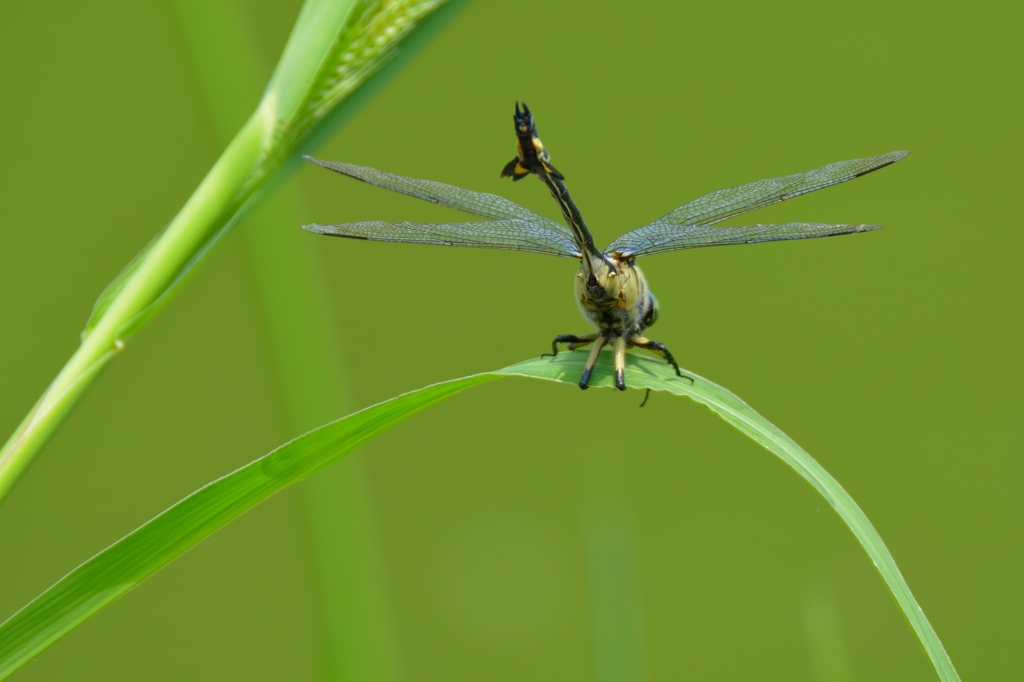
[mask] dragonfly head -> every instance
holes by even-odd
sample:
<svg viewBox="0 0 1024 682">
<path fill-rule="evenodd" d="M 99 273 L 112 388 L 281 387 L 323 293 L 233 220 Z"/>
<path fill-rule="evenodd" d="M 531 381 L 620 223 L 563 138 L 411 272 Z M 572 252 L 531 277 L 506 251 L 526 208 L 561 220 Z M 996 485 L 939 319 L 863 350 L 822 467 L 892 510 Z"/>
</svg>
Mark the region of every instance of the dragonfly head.
<svg viewBox="0 0 1024 682">
<path fill-rule="evenodd" d="M 623 269 L 620 263 L 615 258 L 607 256 L 601 257 L 594 255 L 589 258 L 590 262 L 589 273 L 585 275 L 585 285 L 587 297 L 597 304 L 619 300 L 626 279 L 623 275 Z"/>
<path fill-rule="evenodd" d="M 653 320 L 656 313 L 651 312 L 653 298 L 649 297 L 645 279 L 633 261 L 628 258 L 619 259 L 618 254 L 607 254 L 596 252 L 589 255 L 581 265 L 576 282 L 577 299 L 582 312 L 602 331 L 617 334 L 635 334 L 642 330 L 647 319 Z"/>
</svg>

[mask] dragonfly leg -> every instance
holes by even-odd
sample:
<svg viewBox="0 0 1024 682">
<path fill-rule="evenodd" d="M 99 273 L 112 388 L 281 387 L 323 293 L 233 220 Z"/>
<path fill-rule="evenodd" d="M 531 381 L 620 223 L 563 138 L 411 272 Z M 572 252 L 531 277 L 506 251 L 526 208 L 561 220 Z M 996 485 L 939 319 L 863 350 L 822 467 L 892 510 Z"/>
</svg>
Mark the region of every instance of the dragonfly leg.
<svg viewBox="0 0 1024 682">
<path fill-rule="evenodd" d="M 623 392 L 626 388 L 624 376 L 625 366 L 625 362 L 626 340 L 624 336 L 617 336 L 614 341 L 614 357 L 615 377 L 616 387 Z"/>
<path fill-rule="evenodd" d="M 555 357 L 558 353 L 558 349 L 557 344 L 562 343 L 568 344 L 568 350 L 574 350 L 588 344 L 597 339 L 598 333 L 581 336 L 573 335 L 558 335 L 552 343 L 553 352 L 550 354 L 545 353 L 540 357 Z"/>
<path fill-rule="evenodd" d="M 693 378 L 683 374 L 671 353 L 663 343 L 637 336 L 630 339 L 630 344 L 637 347 L 642 348 L 656 352 L 662 356 L 675 370 L 677 376 L 688 379 L 693 385 L 694 381 Z"/>
<path fill-rule="evenodd" d="M 594 343 L 585 365 L 584 370 L 579 383 L 580 388 L 584 390 L 588 388 L 590 377 L 602 350 L 603 346 L 607 343 L 608 338 L 600 334 L 594 341 Z"/>
</svg>

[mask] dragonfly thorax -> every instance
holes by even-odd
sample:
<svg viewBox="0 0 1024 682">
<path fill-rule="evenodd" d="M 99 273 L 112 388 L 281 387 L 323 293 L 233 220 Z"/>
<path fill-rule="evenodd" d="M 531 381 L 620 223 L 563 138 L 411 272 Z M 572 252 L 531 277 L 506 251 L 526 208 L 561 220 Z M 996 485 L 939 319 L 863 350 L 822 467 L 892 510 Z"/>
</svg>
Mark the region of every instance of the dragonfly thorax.
<svg viewBox="0 0 1024 682">
<path fill-rule="evenodd" d="M 616 254 L 610 254 L 600 258 L 591 258 L 588 263 L 582 262 L 575 281 L 576 298 L 582 314 L 602 332 L 612 335 L 638 335 L 654 321 L 656 305 L 641 271 L 632 259 L 621 258 Z"/>
</svg>

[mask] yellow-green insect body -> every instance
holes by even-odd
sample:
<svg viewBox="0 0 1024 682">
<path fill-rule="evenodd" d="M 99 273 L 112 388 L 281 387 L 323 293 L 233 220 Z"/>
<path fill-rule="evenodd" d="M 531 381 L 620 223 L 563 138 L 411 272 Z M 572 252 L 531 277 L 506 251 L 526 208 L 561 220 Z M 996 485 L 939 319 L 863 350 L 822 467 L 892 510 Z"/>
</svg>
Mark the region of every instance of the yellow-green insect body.
<svg viewBox="0 0 1024 682">
<path fill-rule="evenodd" d="M 617 388 L 624 389 L 625 351 L 632 347 L 645 348 L 659 353 L 680 372 L 671 354 L 664 345 L 643 337 L 643 332 L 656 322 L 658 314 L 657 300 L 649 290 L 645 277 L 633 259 L 614 253 L 595 258 L 583 257 L 575 282 L 576 299 L 581 313 L 597 327 L 598 333 L 584 336 L 560 335 L 553 342 L 553 354 L 557 354 L 557 343 L 567 343 L 570 351 L 592 342 L 592 349 L 579 384 L 582 388 L 586 388 L 602 348 L 610 342 L 613 347 Z"/>
<path fill-rule="evenodd" d="M 600 331 L 620 335 L 635 335 L 640 333 L 653 322 L 647 314 L 654 306 L 644 275 L 634 261 L 612 254 L 604 259 L 595 259 L 587 266 L 582 263 L 575 280 L 575 292 L 578 305 L 583 316 L 591 321 Z"/>
</svg>

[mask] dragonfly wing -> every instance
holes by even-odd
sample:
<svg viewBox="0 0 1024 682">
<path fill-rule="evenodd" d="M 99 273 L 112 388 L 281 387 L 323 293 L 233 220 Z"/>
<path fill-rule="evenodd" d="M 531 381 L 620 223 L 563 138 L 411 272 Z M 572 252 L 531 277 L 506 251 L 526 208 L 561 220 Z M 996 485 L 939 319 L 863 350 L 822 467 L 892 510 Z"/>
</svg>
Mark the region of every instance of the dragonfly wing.
<svg viewBox="0 0 1024 682">
<path fill-rule="evenodd" d="M 373 185 L 418 198 L 484 218 L 500 220 L 524 220 L 546 224 L 552 229 L 566 231 L 562 226 L 507 199 L 493 194 L 477 192 L 433 181 L 408 177 L 345 163 L 320 160 L 306 155 L 307 160 L 328 169 Z"/>
<path fill-rule="evenodd" d="M 734 216 L 751 211 L 804 194 L 853 179 L 896 162 L 908 155 L 908 151 L 895 151 L 881 156 L 837 162 L 821 168 L 802 173 L 762 180 L 709 193 L 678 208 L 659 218 L 655 223 L 666 223 L 680 225 L 706 225 L 713 224 Z"/>
<path fill-rule="evenodd" d="M 804 223 L 790 223 L 778 225 L 762 225 L 735 227 L 723 227 L 692 225 L 683 226 L 657 222 L 634 230 L 619 238 L 608 247 L 607 252 L 618 252 L 625 255 L 636 256 L 685 249 L 724 245 L 816 238 L 863 232 L 879 229 L 878 225 Z"/>
<path fill-rule="evenodd" d="M 533 252 L 566 257 L 579 258 L 580 254 L 570 234 L 558 225 L 525 220 L 501 220 L 497 221 L 448 224 L 410 223 L 389 223 L 376 221 L 328 225 L 306 225 L 303 229 L 317 234 L 375 241 L 414 243 Z"/>
</svg>

